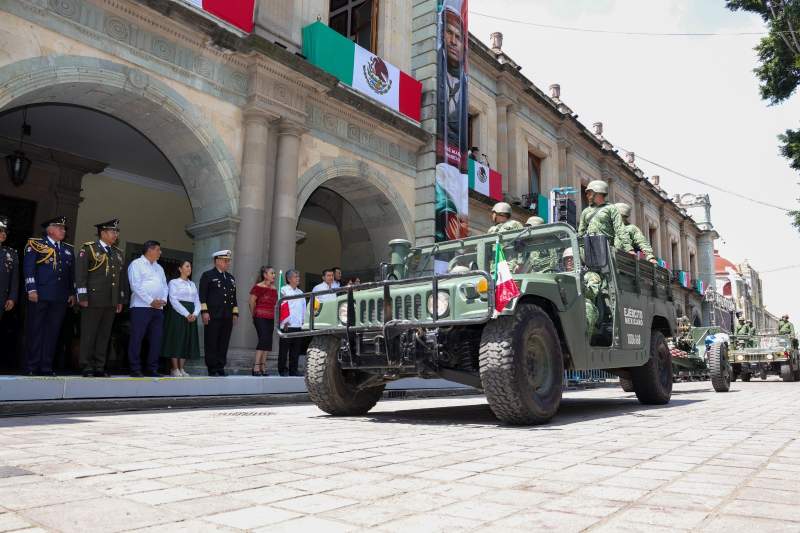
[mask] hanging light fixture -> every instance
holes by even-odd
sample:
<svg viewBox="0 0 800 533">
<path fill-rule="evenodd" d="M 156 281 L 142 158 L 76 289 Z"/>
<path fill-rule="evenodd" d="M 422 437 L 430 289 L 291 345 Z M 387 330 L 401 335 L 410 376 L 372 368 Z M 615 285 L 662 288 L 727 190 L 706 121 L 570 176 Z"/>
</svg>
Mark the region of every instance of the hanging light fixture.
<svg viewBox="0 0 800 533">
<path fill-rule="evenodd" d="M 22 150 L 24 136 L 31 134 L 31 128 L 27 121 L 27 106 L 23 110 L 23 123 L 21 129 L 20 139 L 18 149 L 5 157 L 7 170 L 9 176 L 12 182 L 16 186 L 21 186 L 26 180 L 32 163 Z"/>
</svg>

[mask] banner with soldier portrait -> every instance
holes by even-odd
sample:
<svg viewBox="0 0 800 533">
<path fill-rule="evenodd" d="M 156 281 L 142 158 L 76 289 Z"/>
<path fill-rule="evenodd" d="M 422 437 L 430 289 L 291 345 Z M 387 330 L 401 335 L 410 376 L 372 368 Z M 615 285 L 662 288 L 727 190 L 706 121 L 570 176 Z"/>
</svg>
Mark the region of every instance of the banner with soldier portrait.
<svg viewBox="0 0 800 533">
<path fill-rule="evenodd" d="M 468 208 L 467 144 L 468 138 L 468 27 L 467 22 L 468 0 L 437 0 L 437 89 L 436 182 L 436 240 L 441 241 L 467 237 L 469 233 Z"/>
</svg>

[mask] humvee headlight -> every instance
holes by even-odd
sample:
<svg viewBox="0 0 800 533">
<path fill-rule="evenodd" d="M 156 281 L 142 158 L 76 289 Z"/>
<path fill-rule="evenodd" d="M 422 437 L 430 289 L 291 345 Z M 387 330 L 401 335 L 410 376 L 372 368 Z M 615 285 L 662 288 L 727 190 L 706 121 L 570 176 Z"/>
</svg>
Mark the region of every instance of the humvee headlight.
<svg viewBox="0 0 800 533">
<path fill-rule="evenodd" d="M 485 294 L 488 292 L 489 286 L 488 281 L 484 278 L 482 278 L 477 282 L 476 289 L 479 294 Z"/>
<path fill-rule="evenodd" d="M 449 310 L 449 303 L 450 298 L 448 292 L 443 290 L 438 292 L 437 297 L 437 313 L 439 318 L 446 316 Z M 427 299 L 427 310 L 432 317 L 433 313 L 433 294 L 430 294 Z"/>
<path fill-rule="evenodd" d="M 744 355 L 740 355 L 742 354 L 738 355 L 737 354 L 736 359 L 738 361 L 744 361 Z"/>
<path fill-rule="evenodd" d="M 347 325 L 347 301 L 339 302 L 338 311 L 338 319 L 342 325 Z"/>
<path fill-rule="evenodd" d="M 773 358 L 773 354 L 767 354 L 766 357 L 768 360 L 772 360 Z"/>
</svg>

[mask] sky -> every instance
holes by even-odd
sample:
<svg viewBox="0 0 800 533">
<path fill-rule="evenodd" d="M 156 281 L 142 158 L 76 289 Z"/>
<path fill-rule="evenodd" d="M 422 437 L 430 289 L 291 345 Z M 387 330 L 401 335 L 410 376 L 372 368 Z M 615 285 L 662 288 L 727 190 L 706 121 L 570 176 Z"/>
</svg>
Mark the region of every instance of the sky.
<svg viewBox="0 0 800 533">
<path fill-rule="evenodd" d="M 491 32 L 504 33 L 503 50 L 522 67 L 522 73 L 546 92 L 550 83 L 561 84 L 561 98 L 586 126 L 602 120 L 605 136 L 623 155 L 625 149 L 656 163 L 751 198 L 793 209 L 798 207 L 800 177 L 778 153 L 778 133 L 797 127 L 800 114 L 800 94 L 779 106 L 769 107 L 760 97 L 754 70 L 758 63 L 754 49 L 759 35 L 702 37 L 628 36 L 546 29 L 490 18 L 481 14 L 527 22 L 623 32 L 688 33 L 764 32 L 766 28 L 758 16 L 725 9 L 723 0 L 470 0 L 469 31 L 488 45 Z M 712 220 L 721 237 L 716 243 L 721 255 L 738 264 L 746 259 L 758 272 L 800 264 L 800 235 L 784 212 L 763 206 L 694 183 L 637 159 L 637 163 L 647 176 L 658 174 L 668 194 L 682 193 L 709 194 L 712 202 Z M 775 315 L 789 313 L 794 324 L 800 324 L 800 268 L 762 274 L 766 308 Z"/>
</svg>

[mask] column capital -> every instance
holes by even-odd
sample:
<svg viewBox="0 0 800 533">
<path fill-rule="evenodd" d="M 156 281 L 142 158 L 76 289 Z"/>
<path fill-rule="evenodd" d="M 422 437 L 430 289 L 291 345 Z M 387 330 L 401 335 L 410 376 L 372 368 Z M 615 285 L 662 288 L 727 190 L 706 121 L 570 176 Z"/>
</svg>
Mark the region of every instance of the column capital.
<svg viewBox="0 0 800 533">
<path fill-rule="evenodd" d="M 240 222 L 239 217 L 224 217 L 213 220 L 197 222 L 187 226 L 186 231 L 195 239 L 202 239 L 227 234 L 235 234 Z"/>
<path fill-rule="evenodd" d="M 248 104 L 243 110 L 244 121 L 262 121 L 268 123 L 280 119 L 279 115 L 262 107 L 257 104 Z"/>
<path fill-rule="evenodd" d="M 307 132 L 309 130 L 304 126 L 294 121 L 287 119 L 283 118 L 278 121 L 278 131 L 279 135 L 288 135 L 298 137 Z"/>
</svg>

